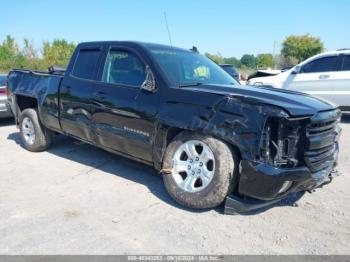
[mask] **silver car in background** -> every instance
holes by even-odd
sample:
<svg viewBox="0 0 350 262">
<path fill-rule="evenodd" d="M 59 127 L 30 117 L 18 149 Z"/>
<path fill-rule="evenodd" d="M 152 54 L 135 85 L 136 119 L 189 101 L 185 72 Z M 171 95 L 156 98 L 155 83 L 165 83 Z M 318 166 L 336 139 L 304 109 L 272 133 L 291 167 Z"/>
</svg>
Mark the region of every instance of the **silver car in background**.
<svg viewBox="0 0 350 262">
<path fill-rule="evenodd" d="M 1 74 L 0 75 L 0 118 L 5 118 L 12 117 L 12 114 L 6 104 L 7 102 L 7 92 L 6 83 L 7 75 Z"/>
</svg>

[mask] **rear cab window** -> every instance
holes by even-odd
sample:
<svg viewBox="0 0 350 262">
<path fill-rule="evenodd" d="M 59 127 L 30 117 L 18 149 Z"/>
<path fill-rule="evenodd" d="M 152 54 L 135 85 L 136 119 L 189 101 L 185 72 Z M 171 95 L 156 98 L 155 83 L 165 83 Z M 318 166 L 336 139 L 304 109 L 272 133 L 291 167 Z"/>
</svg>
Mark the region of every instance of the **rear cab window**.
<svg viewBox="0 0 350 262">
<path fill-rule="evenodd" d="M 79 78 L 90 80 L 94 80 L 98 70 L 100 55 L 101 57 L 101 49 L 99 48 L 84 48 L 80 49 L 73 67 L 72 75 Z"/>
</svg>

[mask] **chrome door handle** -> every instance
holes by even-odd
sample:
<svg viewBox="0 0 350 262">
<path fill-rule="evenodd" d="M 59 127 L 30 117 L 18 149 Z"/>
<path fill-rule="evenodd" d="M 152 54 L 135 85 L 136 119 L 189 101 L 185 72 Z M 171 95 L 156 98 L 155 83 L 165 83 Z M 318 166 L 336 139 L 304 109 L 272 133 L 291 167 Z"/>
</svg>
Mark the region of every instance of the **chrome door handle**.
<svg viewBox="0 0 350 262">
<path fill-rule="evenodd" d="M 325 75 L 321 75 L 320 74 L 319 79 L 327 79 L 331 76 L 329 75 L 323 74 Z"/>
</svg>

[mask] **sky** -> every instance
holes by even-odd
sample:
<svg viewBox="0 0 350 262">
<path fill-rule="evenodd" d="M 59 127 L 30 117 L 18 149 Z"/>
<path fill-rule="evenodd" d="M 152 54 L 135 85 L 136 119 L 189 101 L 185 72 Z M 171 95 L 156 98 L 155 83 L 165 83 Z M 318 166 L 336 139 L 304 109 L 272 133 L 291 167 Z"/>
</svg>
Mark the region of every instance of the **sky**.
<svg viewBox="0 0 350 262">
<path fill-rule="evenodd" d="M 123 0 L 58 0 L 5 0 L 0 3 L 0 42 L 9 34 L 19 42 L 25 37 L 32 41 L 36 47 L 40 47 L 43 41 L 58 38 L 63 38 L 77 43 L 87 41 L 110 40 L 134 40 L 166 44 L 170 43 L 167 31 L 164 16 L 165 11 L 173 45 L 178 47 L 189 48 L 196 46 L 200 52 L 219 53 L 226 57 L 234 56 L 239 58 L 244 54 L 278 53 L 285 38 L 292 34 L 300 35 L 308 33 L 321 38 L 327 50 L 350 47 L 350 0 L 246 0 L 168 0 Z"/>
</svg>

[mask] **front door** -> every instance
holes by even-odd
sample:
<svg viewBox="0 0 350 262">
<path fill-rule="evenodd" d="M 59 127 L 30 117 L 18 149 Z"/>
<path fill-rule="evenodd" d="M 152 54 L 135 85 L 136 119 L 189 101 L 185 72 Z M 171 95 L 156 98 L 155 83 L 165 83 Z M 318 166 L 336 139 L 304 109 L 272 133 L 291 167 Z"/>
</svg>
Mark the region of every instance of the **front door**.
<svg viewBox="0 0 350 262">
<path fill-rule="evenodd" d="M 145 78 L 145 65 L 137 54 L 130 49 L 112 48 L 108 52 L 101 79 L 102 84 L 95 88 L 93 96 L 93 114 L 92 119 L 96 136 L 96 143 L 102 146 L 148 161 L 152 160 L 152 145 L 151 141 L 153 129 L 149 129 L 147 125 L 144 125 L 141 103 L 145 91 L 140 88 Z"/>
<path fill-rule="evenodd" d="M 338 56 L 328 56 L 316 59 L 305 64 L 301 67 L 301 71 L 297 74 L 290 74 L 290 75 L 283 84 L 283 88 L 302 92 L 328 99 L 330 95 L 332 95 L 334 88 L 334 74 L 337 70 Z"/>
</svg>

